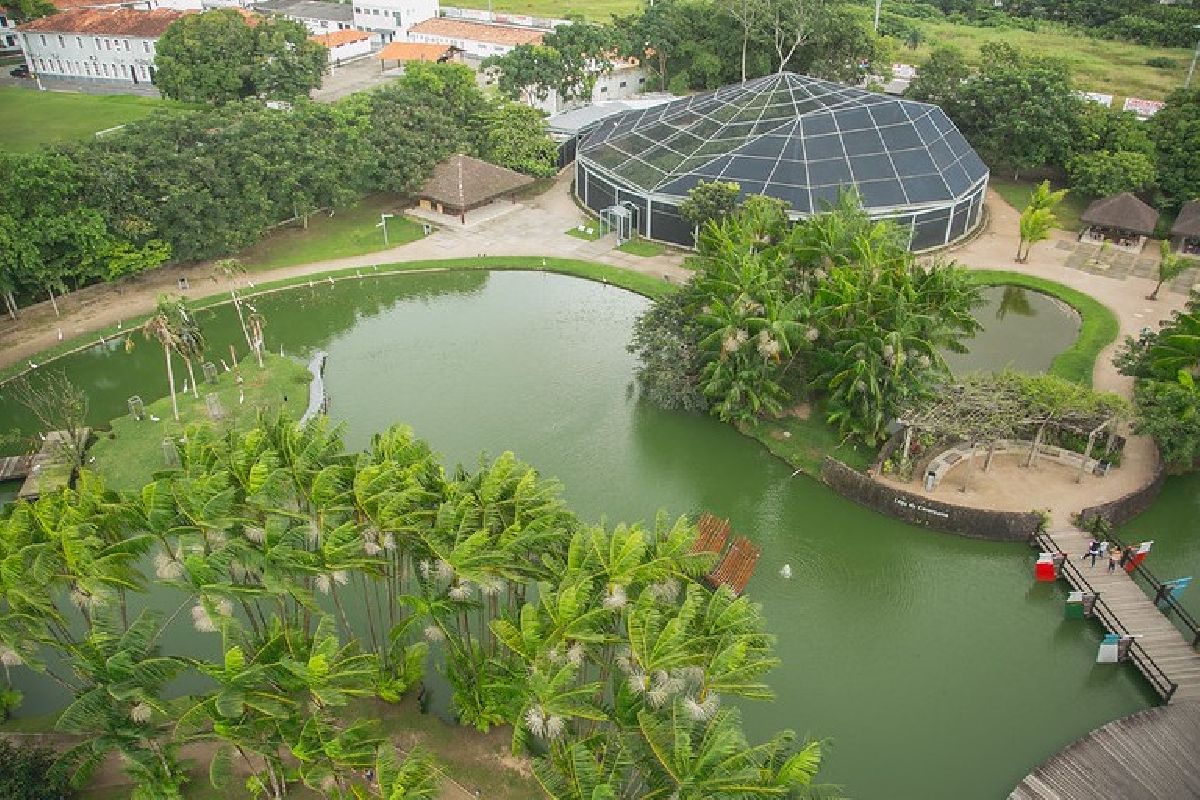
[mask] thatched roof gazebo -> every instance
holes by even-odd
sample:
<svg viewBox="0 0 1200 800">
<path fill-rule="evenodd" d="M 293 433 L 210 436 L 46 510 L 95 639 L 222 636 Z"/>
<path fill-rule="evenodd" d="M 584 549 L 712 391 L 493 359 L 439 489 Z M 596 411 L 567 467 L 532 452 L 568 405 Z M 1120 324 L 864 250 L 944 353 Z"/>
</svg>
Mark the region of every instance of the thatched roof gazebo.
<svg viewBox="0 0 1200 800">
<path fill-rule="evenodd" d="M 1157 211 L 1130 192 L 1124 192 L 1119 194 L 1097 200 L 1090 205 L 1081 216 L 1081 220 L 1088 226 L 1081 235 L 1081 240 L 1101 243 L 1106 241 L 1118 247 L 1140 253 L 1146 238 L 1154 232 L 1159 216 Z"/>
<path fill-rule="evenodd" d="M 420 207 L 462 217 L 465 223 L 465 213 L 506 195 L 512 196 L 515 191 L 534 182 L 532 177 L 460 153 L 445 160 L 436 166 L 431 176 L 417 193 Z"/>
<path fill-rule="evenodd" d="M 1171 235 L 1175 239 L 1179 252 L 1186 254 L 1200 255 L 1200 200 L 1192 200 L 1184 204 L 1171 230 Z"/>
</svg>

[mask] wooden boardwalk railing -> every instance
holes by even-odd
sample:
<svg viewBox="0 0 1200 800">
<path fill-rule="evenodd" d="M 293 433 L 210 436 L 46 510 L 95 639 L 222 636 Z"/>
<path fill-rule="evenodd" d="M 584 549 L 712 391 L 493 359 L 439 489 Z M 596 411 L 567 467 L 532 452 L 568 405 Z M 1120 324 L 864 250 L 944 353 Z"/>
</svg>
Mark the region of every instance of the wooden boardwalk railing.
<svg viewBox="0 0 1200 800">
<path fill-rule="evenodd" d="M 1099 595 L 1093 614 L 1110 633 L 1136 637 L 1130 651 L 1130 659 L 1165 701 L 1200 698 L 1200 655 L 1190 641 L 1159 609 L 1122 567 L 1109 574 L 1104 559 L 1097 559 L 1095 567 L 1082 558 L 1092 537 L 1080 530 L 1065 529 L 1035 535 L 1033 544 L 1047 552 L 1062 552 L 1067 555 L 1062 574 L 1075 590 Z"/>
</svg>

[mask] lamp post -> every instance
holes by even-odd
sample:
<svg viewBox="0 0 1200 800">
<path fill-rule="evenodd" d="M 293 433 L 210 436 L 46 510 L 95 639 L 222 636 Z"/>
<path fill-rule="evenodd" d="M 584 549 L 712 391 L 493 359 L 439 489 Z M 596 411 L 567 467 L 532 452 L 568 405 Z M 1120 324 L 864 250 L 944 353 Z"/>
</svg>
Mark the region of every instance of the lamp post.
<svg viewBox="0 0 1200 800">
<path fill-rule="evenodd" d="M 874 23 L 874 29 L 875 33 L 878 33 L 879 27 L 881 8 L 882 0 L 876 0 L 875 4 Z"/>
<path fill-rule="evenodd" d="M 1198 58 L 1200 58 L 1200 36 L 1198 36 L 1196 47 L 1190 65 L 1185 82 L 1184 89 L 1189 89 L 1193 78 Z M 1196 30 L 1200 32 L 1200 24 L 1191 26 Z"/>
<path fill-rule="evenodd" d="M 381 221 L 377 226 L 382 228 L 383 234 L 383 238 L 385 246 L 389 245 L 387 225 L 387 220 L 395 216 L 394 214 L 380 213 Z"/>
</svg>

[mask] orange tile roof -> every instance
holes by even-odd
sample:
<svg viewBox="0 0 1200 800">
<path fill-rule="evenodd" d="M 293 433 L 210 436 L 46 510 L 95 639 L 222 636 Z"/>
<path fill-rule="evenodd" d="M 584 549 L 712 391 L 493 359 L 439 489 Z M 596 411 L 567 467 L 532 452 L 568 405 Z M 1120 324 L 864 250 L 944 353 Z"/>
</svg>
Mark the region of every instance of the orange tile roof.
<svg viewBox="0 0 1200 800">
<path fill-rule="evenodd" d="M 312 36 L 308 39 L 323 45 L 328 48 L 332 48 L 346 44 L 370 39 L 370 34 L 362 31 L 345 29 Z"/>
<path fill-rule="evenodd" d="M 118 7 L 124 2 L 128 2 L 128 0 L 50 0 L 53 6 L 61 11 L 84 8 Z"/>
<path fill-rule="evenodd" d="M 410 27 L 410 33 L 433 35 L 459 40 L 467 40 L 495 44 L 515 46 L 525 44 L 541 44 L 545 32 L 533 29 L 446 18 L 430 18 Z"/>
<path fill-rule="evenodd" d="M 417 61 L 430 62 L 436 62 L 454 48 L 450 45 L 421 43 L 394 42 L 384 46 L 377 55 L 378 59 L 386 61 L 394 60 L 405 62 Z"/>
<path fill-rule="evenodd" d="M 26 32 L 41 32 L 114 35 L 150 38 L 157 38 L 173 23 L 184 16 L 196 12 L 167 9 L 140 11 L 125 8 L 117 9 L 85 9 L 71 10 L 37 19 L 18 26 L 18 30 Z"/>
</svg>

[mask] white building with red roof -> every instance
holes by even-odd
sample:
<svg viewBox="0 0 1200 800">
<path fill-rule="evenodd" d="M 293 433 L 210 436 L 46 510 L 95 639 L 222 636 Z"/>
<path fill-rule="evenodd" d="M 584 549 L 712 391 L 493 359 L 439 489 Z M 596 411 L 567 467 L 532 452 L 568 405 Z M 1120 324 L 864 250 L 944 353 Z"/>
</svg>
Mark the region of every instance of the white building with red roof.
<svg viewBox="0 0 1200 800">
<path fill-rule="evenodd" d="M 152 83 L 154 75 L 154 59 L 157 40 L 171 24 L 189 12 L 170 9 L 136 10 L 129 8 L 78 8 L 28 22 L 17 27 L 29 70 L 41 77 L 93 82 L 123 83 L 132 86 Z"/>
</svg>

